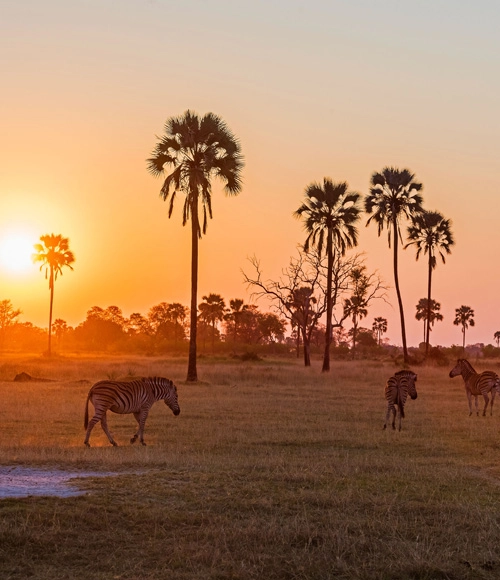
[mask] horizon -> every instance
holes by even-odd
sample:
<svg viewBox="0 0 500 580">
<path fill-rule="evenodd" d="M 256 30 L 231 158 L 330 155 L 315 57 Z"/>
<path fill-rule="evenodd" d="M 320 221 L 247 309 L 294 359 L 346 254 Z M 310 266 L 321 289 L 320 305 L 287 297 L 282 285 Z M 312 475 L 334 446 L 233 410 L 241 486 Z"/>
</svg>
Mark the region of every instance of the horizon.
<svg viewBox="0 0 500 580">
<path fill-rule="evenodd" d="M 308 184 L 330 177 L 366 197 L 371 174 L 387 166 L 410 169 L 423 187 L 424 206 L 451 220 L 455 243 L 445 265 L 439 261 L 433 275 L 433 298 L 440 303 L 444 320 L 434 325 L 429 342 L 441 346 L 461 345 L 462 330 L 453 324 L 455 309 L 465 304 L 475 310 L 475 327 L 467 329 L 466 342 L 492 344 L 500 325 L 496 290 L 500 277 L 490 259 L 500 245 L 498 214 L 500 126 L 496 102 L 500 81 L 492 72 L 498 69 L 500 45 L 495 29 L 500 7 L 486 0 L 472 6 L 446 1 L 403 6 L 393 0 L 375 6 L 367 0 L 349 3 L 311 2 L 234 3 L 218 0 L 205 4 L 191 0 L 175 6 L 158 1 L 143 3 L 124 0 L 118 12 L 113 3 L 48 0 L 44 3 L 7 1 L 2 7 L 1 42 L 6 55 L 0 148 L 3 162 L 0 176 L 0 297 L 22 311 L 21 320 L 48 328 L 49 286 L 38 266 L 7 262 L 23 239 L 37 243 L 41 234 L 56 233 L 68 238 L 76 259 L 73 271 L 64 271 L 55 284 L 54 318 L 63 318 L 71 327 L 83 321 L 90 307 L 117 305 L 127 317 L 163 302 L 190 305 L 190 229 L 181 225 L 183 196 L 179 196 L 170 220 L 167 204 L 160 200 L 161 180 L 149 175 L 146 164 L 167 119 L 189 110 L 219 114 L 240 141 L 245 162 L 242 193 L 226 198 L 218 182 L 213 182 L 213 217 L 200 244 L 198 304 L 206 293 L 220 293 L 225 299 L 240 298 L 266 312 L 266 301 L 252 302 L 240 271 L 250 269 L 248 257 L 260 259 L 265 278 L 276 279 L 305 239 L 302 222 L 293 218 Z M 359 244 L 353 252 L 365 252 L 368 272 L 378 271 L 385 282 L 391 307 L 381 301 L 370 306 L 366 326 L 378 315 L 388 319 L 390 343 L 401 345 L 401 331 L 386 231 L 378 237 L 375 225 L 366 226 L 365 212 L 358 223 Z M 417 300 L 426 296 L 427 268 L 425 255 L 416 262 L 414 248 L 400 251 L 400 280 L 409 347 L 422 342 L 423 323 L 414 319 Z M 18 235 L 18 243 L 6 251 L 9 240 Z"/>
</svg>

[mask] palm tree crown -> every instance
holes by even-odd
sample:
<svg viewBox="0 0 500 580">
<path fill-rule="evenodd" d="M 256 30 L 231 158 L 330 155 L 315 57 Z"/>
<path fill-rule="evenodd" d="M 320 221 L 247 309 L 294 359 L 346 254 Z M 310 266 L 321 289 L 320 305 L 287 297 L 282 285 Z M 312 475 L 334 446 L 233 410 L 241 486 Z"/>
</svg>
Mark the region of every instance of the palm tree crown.
<svg viewBox="0 0 500 580">
<path fill-rule="evenodd" d="M 348 191 L 348 186 L 347 182 L 333 183 L 330 178 L 325 178 L 323 186 L 317 183 L 313 183 L 306 188 L 304 202 L 294 214 L 297 218 L 305 214 L 305 222 L 304 227 L 308 234 L 303 250 L 308 251 L 311 245 L 316 246 L 320 255 L 322 254 L 328 232 L 332 233 L 334 246 L 344 255 L 346 250 L 357 245 L 357 229 L 353 224 L 359 220 L 360 209 L 358 205 L 360 194 Z"/>
<path fill-rule="evenodd" d="M 148 161 L 148 169 L 155 176 L 163 175 L 166 167 L 172 168 L 172 172 L 165 178 L 160 194 L 164 201 L 169 201 L 168 213 L 169 219 L 172 214 L 177 194 L 181 191 L 186 194 L 183 210 L 183 226 L 191 219 L 195 219 L 194 225 L 199 237 L 206 233 L 207 223 L 207 216 L 212 218 L 211 195 L 211 178 L 216 177 L 225 182 L 224 191 L 231 196 L 240 192 L 242 187 L 241 174 L 243 159 L 239 142 L 221 118 L 213 113 L 209 113 L 201 117 L 188 109 L 182 116 L 169 118 L 165 125 L 165 133 L 156 146 L 151 157 Z M 197 210 L 199 199 L 203 210 L 203 224 L 200 228 Z"/>
<path fill-rule="evenodd" d="M 453 324 L 458 326 L 462 326 L 463 342 L 463 349 L 465 352 L 465 334 L 466 330 L 470 325 L 471 327 L 475 326 L 474 315 L 474 310 L 468 306 L 462 306 L 455 310 L 455 318 Z"/>
<path fill-rule="evenodd" d="M 451 220 L 445 219 L 441 213 L 434 211 L 425 211 L 414 216 L 412 220 L 412 224 L 408 228 L 408 237 L 409 241 L 405 246 L 415 245 L 417 250 L 416 255 L 417 260 L 422 252 L 429 255 L 430 265 L 433 270 L 436 266 L 436 251 L 441 258 L 443 263 L 445 263 L 445 254 L 450 254 L 454 241 L 451 229 Z"/>
<path fill-rule="evenodd" d="M 391 244 L 391 234 L 395 237 L 401 238 L 400 223 L 401 219 L 408 219 L 423 211 L 422 205 L 423 199 L 419 193 L 422 188 L 422 184 L 414 181 L 414 175 L 407 169 L 400 170 L 396 168 L 385 167 L 380 173 L 376 172 L 372 175 L 370 193 L 365 199 L 365 211 L 371 215 L 367 222 L 367 226 L 373 219 L 378 227 L 379 236 L 386 226 L 388 233 L 389 247 Z"/>
</svg>

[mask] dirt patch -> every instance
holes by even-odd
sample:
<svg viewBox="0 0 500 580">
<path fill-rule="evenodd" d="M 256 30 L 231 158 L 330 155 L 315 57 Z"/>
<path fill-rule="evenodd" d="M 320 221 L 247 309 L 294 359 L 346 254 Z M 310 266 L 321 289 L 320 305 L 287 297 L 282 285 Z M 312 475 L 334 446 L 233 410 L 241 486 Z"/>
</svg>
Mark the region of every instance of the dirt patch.
<svg viewBox="0 0 500 580">
<path fill-rule="evenodd" d="M 37 468 L 31 468 L 16 466 L 0 466 L 0 499 L 5 498 L 20 498 L 32 496 L 46 496 L 69 497 L 85 494 L 74 485 L 69 484 L 70 480 L 88 477 L 102 477 L 116 475 L 112 473 L 82 472 L 72 472 L 60 470 L 49 470 Z"/>
</svg>

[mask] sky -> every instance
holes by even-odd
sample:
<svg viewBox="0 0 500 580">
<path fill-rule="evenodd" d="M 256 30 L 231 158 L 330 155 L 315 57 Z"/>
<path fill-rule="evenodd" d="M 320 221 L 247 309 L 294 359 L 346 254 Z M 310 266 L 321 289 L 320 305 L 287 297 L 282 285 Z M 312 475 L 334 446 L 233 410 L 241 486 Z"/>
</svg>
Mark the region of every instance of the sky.
<svg viewBox="0 0 500 580">
<path fill-rule="evenodd" d="M 189 110 L 220 115 L 240 141 L 245 161 L 242 192 L 236 197 L 225 197 L 220 184 L 213 183 L 213 218 L 200 245 L 199 298 L 211 292 L 252 302 L 251 292 L 244 284 L 242 271 L 251 272 L 249 257 L 259 258 L 265 278 L 276 279 L 305 239 L 303 225 L 291 215 L 302 203 L 305 187 L 326 177 L 348 182 L 350 189 L 366 196 L 372 174 L 387 166 L 410 169 L 423 185 L 424 206 L 451 219 L 456 243 L 444 265 L 439 263 L 433 276 L 433 298 L 440 302 L 444 320 L 434 326 L 430 342 L 441 345 L 462 344 L 461 328 L 453 325 L 455 309 L 465 304 L 475 310 L 475 326 L 467 331 L 467 343 L 493 343 L 493 334 L 500 329 L 498 253 L 500 249 L 500 114 L 497 102 L 500 91 L 500 5 L 497 1 L 313 0 L 72 0 L 0 0 L 0 54 L 2 77 L 0 119 L 0 255 L 15 234 L 36 243 L 41 234 L 54 233 L 68 237 L 77 261 L 56 281 L 54 316 L 77 326 L 92 306 L 119 306 L 126 317 L 135 311 L 143 314 L 160 302 L 190 303 L 190 229 L 181 225 L 182 198 L 168 220 L 167 205 L 159 197 L 161 181 L 147 172 L 146 163 L 168 118 Z M 368 271 L 377 271 L 389 287 L 388 303 L 374 303 L 362 324 L 369 327 L 377 315 L 389 319 L 387 339 L 402 344 L 392 269 L 392 255 L 384 232 L 380 238 L 363 213 L 357 252 L 364 252 Z M 34 264 L 18 272 L 2 263 L 0 267 L 0 299 L 9 299 L 22 313 L 20 320 L 48 327 L 49 289 L 43 273 Z M 423 336 L 423 324 L 415 320 L 415 304 L 426 295 L 426 261 L 409 248 L 400 254 L 400 278 L 409 345 L 418 345 Z M 260 301 L 257 306 L 266 311 L 270 304 Z"/>
</svg>

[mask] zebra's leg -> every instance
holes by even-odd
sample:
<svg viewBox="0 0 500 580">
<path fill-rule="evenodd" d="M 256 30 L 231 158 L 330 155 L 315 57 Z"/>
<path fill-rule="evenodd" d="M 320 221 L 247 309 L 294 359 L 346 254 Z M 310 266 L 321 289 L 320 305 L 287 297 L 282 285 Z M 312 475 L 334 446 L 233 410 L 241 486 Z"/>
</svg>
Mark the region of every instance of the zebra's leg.
<svg viewBox="0 0 500 580">
<path fill-rule="evenodd" d="M 101 422 L 101 417 L 98 416 L 96 413 L 89 423 L 87 428 L 86 435 L 84 442 L 84 446 L 90 447 L 89 439 L 93 428 L 100 420 Z"/>
<path fill-rule="evenodd" d="M 138 424 L 138 428 L 139 427 L 137 431 L 130 440 L 131 445 L 132 444 L 136 441 L 139 434 L 140 426 L 140 413 L 138 412 L 134 412 L 133 414 Z"/>
<path fill-rule="evenodd" d="M 141 409 L 139 412 L 134 412 L 133 414 L 139 426 L 137 431 L 131 439 L 129 443 L 134 444 L 138 437 L 141 443 L 144 447 L 146 444 L 143 438 L 144 429 L 146 420 L 149 412 L 149 407 Z"/>
<path fill-rule="evenodd" d="M 490 416 L 492 416 L 493 412 L 493 406 L 496 394 L 496 388 L 494 387 L 491 392 L 491 396 L 490 411 Z"/>
<path fill-rule="evenodd" d="M 396 429 L 395 424 L 396 420 L 397 410 L 396 406 L 393 406 L 392 410 L 393 414 L 392 425 L 392 429 L 394 430 Z"/>
<path fill-rule="evenodd" d="M 479 396 L 475 395 L 475 403 L 476 411 L 476 415 L 479 416 L 478 398 L 478 397 Z"/>
<path fill-rule="evenodd" d="M 469 418 L 472 414 L 472 393 L 468 390 L 466 390 L 467 400 L 468 398 L 469 412 Z M 477 396 L 476 398 L 476 411 L 477 409 Z"/>
<path fill-rule="evenodd" d="M 114 439 L 113 438 L 108 428 L 107 423 L 106 412 L 105 412 L 102 417 L 101 422 L 101 426 L 106 435 L 107 435 L 108 439 L 113 446 L 118 446 Z"/>
<path fill-rule="evenodd" d="M 483 410 L 482 416 L 486 416 L 486 411 L 488 406 L 489 400 L 488 394 L 486 393 L 484 393 L 483 396 L 485 403 Z"/>
</svg>

